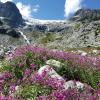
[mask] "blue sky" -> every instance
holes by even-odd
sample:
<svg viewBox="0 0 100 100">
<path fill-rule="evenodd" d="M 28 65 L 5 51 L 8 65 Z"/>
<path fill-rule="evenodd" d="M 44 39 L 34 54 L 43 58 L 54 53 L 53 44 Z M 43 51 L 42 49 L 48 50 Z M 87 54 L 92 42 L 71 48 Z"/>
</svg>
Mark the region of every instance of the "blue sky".
<svg viewBox="0 0 100 100">
<path fill-rule="evenodd" d="M 32 14 L 34 18 L 41 19 L 64 19 L 64 8 L 65 0 L 14 0 L 17 2 L 19 1 L 22 2 L 20 1 L 24 2 L 22 3 L 26 5 L 29 4 L 32 8 L 33 6 L 33 10 L 35 5 L 39 5 L 37 9 L 39 10 L 36 12 L 33 11 L 33 14 Z"/>
<path fill-rule="evenodd" d="M 21 13 L 22 13 L 23 17 L 32 17 L 37 19 L 41 19 L 50 20 L 50 19 L 55 20 L 59 19 L 59 20 L 67 18 L 72 14 L 76 12 L 79 9 L 85 7 L 83 8 L 99 9 L 100 9 L 100 0 L 0 0 L 0 1 L 4 2 L 8 1 L 12 1 L 16 3 L 17 7 L 19 8 Z"/>
</svg>

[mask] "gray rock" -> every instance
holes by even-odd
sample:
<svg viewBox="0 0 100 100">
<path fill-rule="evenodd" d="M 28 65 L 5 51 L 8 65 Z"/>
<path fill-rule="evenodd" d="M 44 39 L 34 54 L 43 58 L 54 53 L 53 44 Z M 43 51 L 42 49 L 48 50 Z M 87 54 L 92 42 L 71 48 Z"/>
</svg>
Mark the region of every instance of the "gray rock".
<svg viewBox="0 0 100 100">
<path fill-rule="evenodd" d="M 13 37 L 19 38 L 20 36 L 20 32 L 19 32 L 14 29 L 11 29 L 7 30 L 6 34 L 7 34 Z"/>
<path fill-rule="evenodd" d="M 77 88 L 79 91 L 80 89 L 83 90 L 84 88 L 84 84 L 78 81 L 74 82 L 73 80 L 69 81 L 68 81 L 64 83 L 64 88 L 67 89 L 72 88 L 70 89 Z"/>
<path fill-rule="evenodd" d="M 19 32 L 15 29 L 4 27 L 0 27 L 0 34 L 8 35 L 13 37 L 18 38 L 20 37 L 20 32 Z"/>
<path fill-rule="evenodd" d="M 100 10 L 86 9 L 81 9 L 79 10 L 75 13 L 74 17 L 71 18 L 71 20 L 76 21 L 89 21 L 87 22 L 91 21 L 100 20 Z"/>
<path fill-rule="evenodd" d="M 49 59 L 51 60 L 47 60 L 46 63 L 47 64 L 53 67 L 55 67 L 55 68 L 57 71 L 62 68 L 63 63 L 60 62 L 53 59 Z"/>
<path fill-rule="evenodd" d="M 72 81 L 69 81 L 65 82 L 64 87 L 66 89 L 72 88 L 70 89 L 75 88 L 75 82 L 71 80 Z"/>
<path fill-rule="evenodd" d="M 77 89 L 79 89 L 83 90 L 85 86 L 84 84 L 78 81 L 77 80 L 76 85 Z"/>
<path fill-rule="evenodd" d="M 57 73 L 53 68 L 48 65 L 44 65 L 46 66 L 42 66 L 38 71 L 38 74 L 41 75 L 42 75 L 45 70 L 47 73 L 47 75 L 49 75 L 53 78 L 55 78 L 61 80 L 65 80 L 58 74 Z"/>
<path fill-rule="evenodd" d="M 16 27 L 23 23 L 22 15 L 20 13 L 18 9 L 14 3 L 9 1 L 5 3 L 0 2 L 0 17 L 4 17 L 2 19 L 4 23 L 7 22 L 9 26 L 10 25 L 12 27 Z"/>
<path fill-rule="evenodd" d="M 79 91 L 80 89 L 83 90 L 84 88 L 84 84 L 78 81 L 76 81 L 76 82 L 72 80 L 65 82 L 66 81 L 62 78 L 63 77 L 58 74 L 57 73 L 53 68 L 47 65 L 43 66 L 38 70 L 38 72 L 39 75 L 43 75 L 44 71 L 47 73 L 45 74 L 51 76 L 51 78 L 55 78 L 59 80 L 62 80 L 64 82 L 63 86 L 65 90 L 66 88 L 66 90 L 70 88 L 73 89 L 73 88 L 77 88 Z M 45 76 L 44 75 L 44 77 L 45 77 Z"/>
<path fill-rule="evenodd" d="M 33 22 L 30 24 L 24 24 L 24 26 L 20 23 L 23 23 L 21 14 L 20 13 L 16 6 L 11 2 L 9 2 L 5 3 L 0 3 L 0 8 L 1 6 L 0 12 L 0 16 L 2 17 L 0 21 L 0 34 L 3 34 L 4 36 L 8 38 L 4 38 L 4 42 L 0 42 L 3 43 L 5 46 L 5 43 L 6 42 L 6 45 L 8 45 L 7 42 L 5 41 L 9 41 L 6 39 L 9 39 L 11 44 L 12 44 L 12 40 L 14 42 L 14 46 L 19 41 L 15 41 L 12 37 L 11 39 L 5 35 L 7 35 L 14 37 L 21 37 L 20 38 L 19 45 L 26 44 L 20 35 L 21 34 L 17 31 L 18 29 L 21 30 L 28 39 L 29 40 L 31 40 L 31 43 L 34 44 L 42 46 L 44 46 L 45 45 L 41 41 L 43 37 L 47 37 L 46 39 L 48 39 L 46 45 L 48 47 L 62 50 L 66 48 L 89 47 L 96 47 L 100 45 L 100 21 L 99 17 L 100 13 L 100 10 L 99 10 L 81 9 L 75 13 L 75 15 L 73 18 L 75 17 L 77 19 L 73 20 L 53 21 L 49 21 L 45 23 L 43 23 L 41 24 L 37 19 L 37 23 L 34 23 L 34 19 Z M 48 38 L 47 34 L 49 33 L 56 34 L 54 37 L 53 41 L 50 40 L 50 37 Z M 16 26 L 20 26 L 21 24 L 22 26 L 15 29 Z M 2 37 L 0 37 L 0 40 L 2 40 Z M 12 29 L 11 27 L 13 26 L 14 28 Z M 58 36 L 62 38 L 57 38 Z M 7 14 L 5 13 L 6 11 L 7 13 Z M 15 10 L 10 10 L 13 9 Z M 16 15 L 15 13 L 16 11 Z M 12 14 L 9 14 L 10 13 Z"/>
<path fill-rule="evenodd" d="M 1 49 L 0 52 L 0 60 L 3 60 L 4 58 L 4 56 L 5 54 L 3 49 Z"/>
<path fill-rule="evenodd" d="M 2 27 L 0 27 L 0 34 L 6 34 L 7 29 L 6 29 Z"/>
<path fill-rule="evenodd" d="M 3 24 L 3 23 L 0 19 L 0 26 L 4 25 Z"/>
</svg>

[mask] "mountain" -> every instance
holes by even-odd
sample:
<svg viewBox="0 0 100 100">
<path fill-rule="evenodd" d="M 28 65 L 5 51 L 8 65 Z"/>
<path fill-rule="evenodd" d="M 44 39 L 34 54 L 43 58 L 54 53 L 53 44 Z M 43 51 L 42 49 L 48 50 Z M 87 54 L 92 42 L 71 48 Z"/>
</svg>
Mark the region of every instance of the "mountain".
<svg viewBox="0 0 100 100">
<path fill-rule="evenodd" d="M 74 15 L 73 17 L 72 17 L 68 20 L 42 20 L 30 18 L 28 19 L 23 19 L 22 16 L 19 11 L 15 4 L 11 2 L 8 2 L 4 3 L 0 3 L 0 45 L 2 44 L 6 46 L 13 45 L 15 46 L 18 45 L 26 44 L 26 40 L 27 41 L 33 44 L 50 47 L 51 48 L 55 48 L 59 49 L 69 48 L 88 47 L 100 46 L 100 10 L 82 9 L 78 10 Z"/>
<path fill-rule="evenodd" d="M 12 2 L 9 1 L 5 3 L 0 2 L 0 17 L 1 21 L 2 21 L 6 24 L 7 24 L 12 27 L 16 27 L 22 24 L 23 22 L 22 16 L 19 11 L 15 4 Z"/>
<path fill-rule="evenodd" d="M 33 30 L 43 31 L 47 31 L 49 27 L 49 31 L 54 32 L 58 32 L 63 30 L 69 25 L 65 25 L 69 23 L 67 22 L 80 22 L 89 23 L 95 21 L 99 21 L 100 19 L 100 10 L 94 9 L 80 9 L 73 15 L 75 16 L 73 16 L 68 20 L 44 20 L 32 19 L 32 18 L 25 21 L 27 27 L 28 25 L 29 27 L 32 26 L 33 28 Z"/>
<path fill-rule="evenodd" d="M 6 41 L 5 42 L 7 41 L 7 37 L 10 36 L 14 37 L 15 38 L 19 38 L 20 36 L 20 32 L 17 31 L 18 27 L 22 25 L 23 25 L 23 21 L 22 16 L 19 11 L 15 4 L 13 2 L 9 2 L 9 1 L 5 3 L 0 2 L 0 33 L 1 37 L 0 35 L 1 38 L 0 39 L 2 40 L 3 34 L 5 38 L 4 41 L 1 41 L 0 45 L 1 43 L 2 45 L 2 42 Z"/>
<path fill-rule="evenodd" d="M 53 32 L 58 32 L 64 29 L 66 21 L 67 20 L 42 20 L 36 19 L 30 18 L 32 19 L 25 20 L 26 25 L 25 25 L 24 29 L 25 28 L 27 32 L 28 30 L 27 31 L 28 28 L 35 31 L 39 31 L 46 32 L 46 31 Z"/>
<path fill-rule="evenodd" d="M 100 20 L 100 10 L 92 9 L 81 9 L 79 10 L 75 13 L 75 14 L 71 19 L 71 20 L 76 21 L 76 20 L 79 21 L 86 21 L 84 20 L 89 21 L 91 21 Z"/>
<path fill-rule="evenodd" d="M 32 40 L 32 43 L 39 42 L 36 44 L 41 44 L 45 45 L 49 47 L 58 48 L 71 48 L 88 47 L 98 47 L 100 44 L 100 10 L 82 9 L 80 9 L 75 13 L 73 17 L 68 20 L 60 20 L 58 21 L 54 20 L 48 21 L 50 20 L 36 20 L 34 19 L 30 21 L 26 21 L 26 26 L 22 29 L 25 29 L 22 31 L 26 32 L 27 37 Z M 31 33 L 29 34 L 27 36 L 27 33 Z M 37 39 L 35 38 L 38 37 Z"/>
</svg>

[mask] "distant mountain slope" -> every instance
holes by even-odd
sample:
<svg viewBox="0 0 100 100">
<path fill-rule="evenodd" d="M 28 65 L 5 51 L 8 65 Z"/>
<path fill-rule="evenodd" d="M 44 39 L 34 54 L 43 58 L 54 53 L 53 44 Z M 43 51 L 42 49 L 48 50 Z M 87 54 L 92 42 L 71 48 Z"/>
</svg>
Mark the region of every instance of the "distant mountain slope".
<svg viewBox="0 0 100 100">
<path fill-rule="evenodd" d="M 73 17 L 72 16 L 73 21 L 77 20 L 78 21 L 91 21 L 100 20 L 100 10 L 94 9 L 81 9 L 77 11 Z"/>
<path fill-rule="evenodd" d="M 24 31 L 25 31 L 28 38 L 35 38 L 32 40 L 36 40 L 35 33 L 37 33 L 38 37 L 40 34 L 40 37 L 36 39 L 41 45 L 43 41 L 43 44 L 48 46 L 50 47 L 61 48 L 65 48 L 69 47 L 71 48 L 84 47 L 99 46 L 100 44 L 100 10 L 81 9 L 77 11 L 73 17 L 68 20 L 58 21 L 50 21 L 46 20 L 44 21 L 38 20 L 34 20 L 28 23 L 28 20 L 26 26 L 24 27 Z M 35 41 L 31 42 L 33 43 L 37 42 Z M 53 35 L 51 36 L 52 35 L 47 35 L 49 34 L 48 33 Z M 61 37 L 59 40 L 58 37 Z M 29 34 L 27 35 L 27 33 L 31 33 Z M 52 38 L 54 39 L 49 39 Z M 32 35 L 33 33 L 33 37 Z M 43 39 L 42 37 L 43 35 Z M 39 40 L 40 38 L 40 42 Z M 49 40 L 46 40 L 47 39 Z"/>
<path fill-rule="evenodd" d="M 23 19 L 22 16 L 19 11 L 15 4 L 11 2 L 2 3 L 0 2 L 0 40 L 0 44 L 9 45 L 25 44 L 25 40 L 21 38 L 23 38 L 18 30 L 22 31 L 28 40 L 30 40 L 32 44 L 42 45 L 45 46 L 55 48 L 69 48 L 67 47 L 74 48 L 80 47 L 99 46 L 100 44 L 100 10 L 82 9 L 78 10 L 73 17 L 68 20 L 42 20 L 30 18 L 31 19 Z M 14 41 L 13 44 L 11 44 L 12 42 L 10 41 Z M 13 38 L 17 37 L 16 38 L 16 39 Z M 3 36 L 3 41 L 2 39 Z M 5 40 L 4 38 L 5 36 Z M 7 36 L 8 35 L 10 36 Z M 19 41 L 16 41 L 17 40 Z"/>
</svg>

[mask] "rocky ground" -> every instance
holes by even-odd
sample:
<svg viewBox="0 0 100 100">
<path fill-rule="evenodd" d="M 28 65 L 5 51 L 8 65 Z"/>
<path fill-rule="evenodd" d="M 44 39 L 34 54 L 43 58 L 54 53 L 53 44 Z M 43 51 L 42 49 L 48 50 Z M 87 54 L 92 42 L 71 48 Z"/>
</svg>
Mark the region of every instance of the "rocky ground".
<svg viewBox="0 0 100 100">
<path fill-rule="evenodd" d="M 69 48 L 73 48 L 92 47 L 98 47 L 100 44 L 100 10 L 82 9 L 78 10 L 73 17 L 68 20 L 58 20 L 51 21 L 31 19 L 23 19 L 18 9 L 15 4 L 11 2 L 6 2 L 8 3 L 0 3 L 0 5 L 2 9 L 0 9 L 0 36 L 0 44 L 6 46 L 13 46 L 26 44 L 25 42 L 26 40 L 21 38 L 23 37 L 21 35 L 19 31 L 19 30 L 23 32 L 23 33 L 30 42 L 31 44 L 50 47 L 51 48 L 64 49 Z M 15 11 L 11 11 L 10 9 L 10 5 L 14 10 Z M 11 16 L 7 16 L 9 15 L 10 12 L 11 14 Z M 5 13 L 6 9 L 8 13 Z M 16 24 L 15 22 L 16 20 Z M 6 5 L 8 6 L 5 6 Z"/>
</svg>

